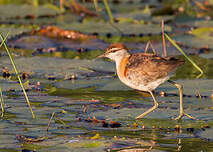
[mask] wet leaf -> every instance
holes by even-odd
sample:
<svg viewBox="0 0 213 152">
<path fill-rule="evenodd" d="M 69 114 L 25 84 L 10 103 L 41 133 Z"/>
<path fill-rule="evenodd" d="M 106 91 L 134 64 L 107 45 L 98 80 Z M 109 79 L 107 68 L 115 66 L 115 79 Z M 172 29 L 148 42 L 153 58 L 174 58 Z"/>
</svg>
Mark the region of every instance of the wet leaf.
<svg viewBox="0 0 213 152">
<path fill-rule="evenodd" d="M 96 139 L 99 139 L 100 137 L 100 135 L 98 133 L 96 134 L 92 137 L 90 138 L 94 140 Z"/>
<path fill-rule="evenodd" d="M 208 37 L 205 38 L 197 37 L 190 35 L 178 35 L 180 36 L 175 36 L 174 39 L 184 45 L 184 46 L 193 47 L 198 48 L 196 49 L 203 48 L 213 48 L 213 46 L 211 42 L 210 40 L 209 42 Z M 209 39 L 211 40 L 211 38 Z"/>
<path fill-rule="evenodd" d="M 14 5 L 11 4 L 7 5 L 0 5 L 0 13 L 2 14 L 1 17 L 1 18 L 5 19 L 3 18 L 23 18 L 29 16 L 35 16 L 32 18 L 44 15 L 55 15 L 59 13 L 58 11 L 49 7 L 49 5 L 45 5 L 37 7 L 35 7 L 31 5 Z M 12 10 L 14 11 L 9 11 L 8 13 L 8 10 Z"/>
<path fill-rule="evenodd" d="M 23 25 L 19 26 L 15 25 L 1 24 L 0 26 L 0 30 L 4 37 L 7 35 L 8 32 L 9 34 L 8 38 L 12 38 L 13 37 L 21 34 L 26 32 L 30 32 L 32 30 L 33 26 L 27 25 Z"/>
<path fill-rule="evenodd" d="M 81 32 L 93 34 L 91 33 L 97 33 L 100 35 L 107 35 L 105 34 L 110 33 L 114 36 L 122 35 L 121 34 L 120 30 L 124 34 L 134 34 L 138 35 L 142 33 L 143 34 L 150 34 L 148 33 L 155 34 L 160 34 L 161 30 L 160 24 L 157 25 L 153 24 L 139 24 L 121 23 L 113 23 L 113 26 L 109 23 L 101 22 L 102 21 L 98 22 L 87 21 L 82 24 L 80 23 L 76 23 L 65 25 L 63 25 L 63 28 L 77 30 Z M 171 31 L 171 27 L 166 25 L 165 30 L 166 31 L 170 32 Z M 118 28 L 120 31 L 113 27 L 114 26 Z"/>
<path fill-rule="evenodd" d="M 97 147 L 103 148 L 104 144 L 104 142 L 102 141 L 94 140 L 96 141 L 90 140 L 84 140 L 77 142 L 73 143 L 69 143 L 62 145 L 69 148 L 70 149 L 77 148 L 81 148 L 79 149 L 84 148 L 88 148 L 90 149 L 95 148 L 99 148 Z"/>
<path fill-rule="evenodd" d="M 17 139 L 21 142 L 41 142 L 47 138 L 45 137 L 29 137 L 21 135 L 17 135 Z"/>
</svg>

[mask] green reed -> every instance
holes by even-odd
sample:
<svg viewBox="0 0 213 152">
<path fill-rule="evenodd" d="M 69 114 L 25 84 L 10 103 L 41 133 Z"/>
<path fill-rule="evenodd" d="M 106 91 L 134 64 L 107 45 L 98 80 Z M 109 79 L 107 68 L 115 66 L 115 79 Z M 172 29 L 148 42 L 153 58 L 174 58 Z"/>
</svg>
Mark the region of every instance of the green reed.
<svg viewBox="0 0 213 152">
<path fill-rule="evenodd" d="M 32 117 L 35 118 L 36 118 L 32 109 L 31 104 L 30 102 L 27 94 L 21 79 L 19 75 L 19 73 L 17 69 L 13 58 L 11 53 L 10 52 L 9 47 L 8 49 L 7 45 L 4 40 L 5 40 L 3 36 L 2 35 L 1 33 L 0 35 L 1 39 L 5 48 L 7 52 L 13 67 L 17 76 L 19 82 L 24 94 L 29 107 L 32 114 Z"/>
</svg>

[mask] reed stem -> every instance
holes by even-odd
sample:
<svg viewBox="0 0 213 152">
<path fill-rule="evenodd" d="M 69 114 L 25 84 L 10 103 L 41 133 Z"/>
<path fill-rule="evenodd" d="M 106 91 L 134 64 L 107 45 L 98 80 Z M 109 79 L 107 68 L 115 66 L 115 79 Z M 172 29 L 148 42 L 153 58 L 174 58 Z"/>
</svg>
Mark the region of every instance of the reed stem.
<svg viewBox="0 0 213 152">
<path fill-rule="evenodd" d="M 4 107 L 4 100 L 1 86 L 0 84 L 0 96 L 1 108 L 2 114 L 1 112 L 1 117 L 4 117 L 5 110 Z M 6 36 L 4 39 L 3 39 L 0 45 L 0 49 L 6 40 L 9 34 L 8 32 Z"/>
<path fill-rule="evenodd" d="M 109 8 L 108 1 L 107 0 L 103 0 L 107 13 L 110 19 L 110 22 L 113 23 L 114 21 L 111 11 L 110 6 Z"/>
<path fill-rule="evenodd" d="M 98 6 L 98 1 L 96 0 L 92 1 L 94 2 L 94 5 L 97 13 L 99 11 Z"/>
<path fill-rule="evenodd" d="M 167 53 L 165 40 L 164 27 L 164 20 L 162 20 L 161 24 L 162 32 L 162 36 L 163 50 L 164 54 L 163 55 L 165 58 L 167 55 Z"/>
<path fill-rule="evenodd" d="M 2 34 L 0 34 L 1 39 L 5 48 L 7 52 L 13 67 L 17 76 L 19 82 L 24 94 L 29 107 L 32 114 L 32 117 L 35 118 L 36 118 L 32 109 L 31 104 L 29 100 L 28 96 L 24 87 L 21 79 L 19 75 L 19 73 L 17 69 L 13 58 L 11 53 L 10 52 L 9 48 L 8 48 L 6 43 L 4 41 L 4 36 L 3 38 Z"/>
<path fill-rule="evenodd" d="M 0 84 L 0 96 L 1 108 L 2 114 L 1 112 L 1 117 L 4 117 L 5 110 L 4 107 L 4 100 L 1 86 Z"/>
<path fill-rule="evenodd" d="M 48 131 L 50 124 L 55 114 L 55 112 L 53 112 L 49 121 L 48 124 L 46 131 Z"/>
</svg>

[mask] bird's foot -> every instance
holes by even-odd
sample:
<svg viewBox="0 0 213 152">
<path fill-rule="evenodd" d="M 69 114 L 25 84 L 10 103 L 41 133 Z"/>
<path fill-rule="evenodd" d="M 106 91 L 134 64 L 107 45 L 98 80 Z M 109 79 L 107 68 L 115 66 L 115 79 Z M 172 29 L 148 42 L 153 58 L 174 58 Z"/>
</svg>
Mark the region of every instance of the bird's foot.
<svg viewBox="0 0 213 152">
<path fill-rule="evenodd" d="M 198 120 L 200 119 L 197 119 L 197 118 L 190 115 L 184 112 L 182 113 L 180 113 L 178 117 L 172 119 L 176 120 L 180 120 L 185 116 L 191 119 Z"/>
</svg>

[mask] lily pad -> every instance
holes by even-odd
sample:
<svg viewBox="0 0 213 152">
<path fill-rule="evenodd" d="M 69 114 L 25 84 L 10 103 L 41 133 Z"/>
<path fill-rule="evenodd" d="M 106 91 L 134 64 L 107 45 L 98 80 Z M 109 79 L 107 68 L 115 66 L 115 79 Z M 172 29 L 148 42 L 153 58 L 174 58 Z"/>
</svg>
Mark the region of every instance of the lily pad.
<svg viewBox="0 0 213 152">
<path fill-rule="evenodd" d="M 179 18 L 178 16 L 175 20 L 176 24 L 180 26 L 185 26 L 183 25 L 190 27 L 198 27 L 196 28 L 203 27 L 212 27 L 213 25 L 213 21 L 209 20 L 199 19 L 186 16 L 187 17 L 181 16 Z"/>
<path fill-rule="evenodd" d="M 7 18 L 15 18 L 15 17 L 19 18 L 23 18 L 29 15 L 29 16 L 33 16 L 33 18 L 44 15 L 55 15 L 59 13 L 59 12 L 51 8 L 47 5 L 39 6 L 40 7 L 35 7 L 31 5 L 14 5 L 11 4 L 7 5 L 0 5 L 0 13 L 2 14 L 1 17 L 2 19 Z M 14 11 L 9 11 L 8 13 L 8 10 L 12 10 Z"/>
<path fill-rule="evenodd" d="M 33 26 L 26 25 L 16 26 L 18 25 L 13 25 L 1 24 L 0 26 L 0 30 L 4 37 L 5 36 L 9 33 L 9 34 L 8 38 L 12 38 L 13 37 L 21 34 L 26 32 L 30 32 L 32 30 Z"/>
<path fill-rule="evenodd" d="M 203 48 L 207 48 L 205 47 L 212 48 L 213 48 L 213 46 L 211 42 L 212 41 L 207 41 L 207 39 L 193 36 L 191 35 L 180 35 L 178 36 L 174 36 L 173 38 L 177 41 L 184 45 L 184 46 L 193 47 L 198 48 L 196 49 Z"/>
<path fill-rule="evenodd" d="M 110 23 L 100 22 L 94 22 L 88 21 L 82 24 L 80 23 L 74 23 L 61 26 L 67 29 L 70 29 L 77 30 L 81 32 L 88 33 L 98 33 L 101 35 L 103 35 L 109 33 L 113 34 L 114 36 L 122 34 L 119 32 L 121 31 L 125 34 L 134 34 L 138 35 L 142 33 L 145 34 L 150 34 L 148 33 L 155 34 L 160 34 L 161 30 L 160 23 L 159 25 L 151 24 L 139 24 L 121 23 L 114 23 L 112 27 L 112 25 Z M 171 31 L 171 27 L 169 26 L 165 26 L 165 31 L 169 32 Z M 115 28 L 113 26 L 117 27 L 120 30 L 118 30 Z"/>
<path fill-rule="evenodd" d="M 109 79 L 93 78 L 95 79 L 86 80 L 82 80 L 68 81 L 58 82 L 53 85 L 58 88 L 71 89 L 76 89 L 92 87 L 96 87 L 96 90 L 100 91 L 109 90 L 109 91 L 116 90 L 130 90 L 132 89 L 128 87 L 121 83 L 120 80 L 116 79 Z"/>
<path fill-rule="evenodd" d="M 100 60 L 81 60 L 75 59 L 71 60 L 58 58 L 53 58 L 37 57 L 34 57 L 30 58 L 19 58 L 15 59 L 16 64 L 19 71 L 24 71 L 28 73 L 31 73 L 32 76 L 38 78 L 44 78 L 48 79 L 49 76 L 53 76 L 57 78 L 58 79 L 65 79 L 68 75 L 72 76 L 73 75 L 78 78 L 86 78 L 87 75 L 95 71 L 103 71 L 103 69 L 108 69 L 108 72 L 113 72 L 114 70 L 113 63 Z M 5 66 L 12 70 L 13 69 L 9 59 L 5 59 L 7 60 L 1 60 L 0 65 Z"/>
<path fill-rule="evenodd" d="M 95 50 L 102 49 L 106 48 L 108 44 L 104 42 L 99 39 L 90 39 L 86 41 L 73 40 L 67 39 L 63 39 L 49 38 L 45 36 L 37 35 L 24 35 L 23 36 L 19 36 L 19 37 L 14 39 L 10 39 L 8 42 L 8 45 L 13 48 L 17 48 L 24 49 L 27 51 L 30 50 L 34 50 L 34 54 L 50 53 L 54 53 L 55 51 L 59 52 L 74 51 L 72 50 L 86 52 L 90 50 Z"/>
</svg>

